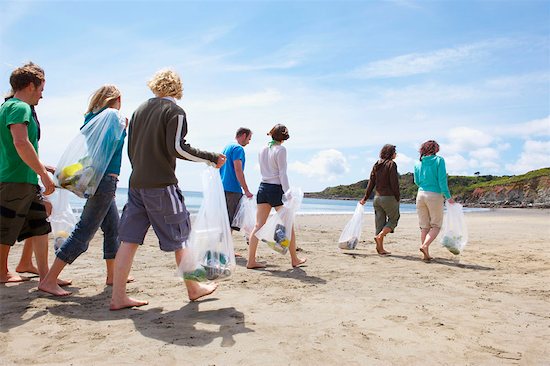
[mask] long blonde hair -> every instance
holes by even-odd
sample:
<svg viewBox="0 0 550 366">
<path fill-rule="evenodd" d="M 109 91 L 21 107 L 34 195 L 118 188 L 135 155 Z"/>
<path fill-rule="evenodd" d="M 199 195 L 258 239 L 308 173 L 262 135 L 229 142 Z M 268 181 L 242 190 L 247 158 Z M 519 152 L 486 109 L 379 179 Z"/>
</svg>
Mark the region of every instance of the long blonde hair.
<svg viewBox="0 0 550 366">
<path fill-rule="evenodd" d="M 96 113 L 102 109 L 106 107 L 111 107 L 115 104 L 113 103 L 122 95 L 118 88 L 114 85 L 107 84 L 101 87 L 92 95 L 86 114 L 91 112 Z"/>
</svg>

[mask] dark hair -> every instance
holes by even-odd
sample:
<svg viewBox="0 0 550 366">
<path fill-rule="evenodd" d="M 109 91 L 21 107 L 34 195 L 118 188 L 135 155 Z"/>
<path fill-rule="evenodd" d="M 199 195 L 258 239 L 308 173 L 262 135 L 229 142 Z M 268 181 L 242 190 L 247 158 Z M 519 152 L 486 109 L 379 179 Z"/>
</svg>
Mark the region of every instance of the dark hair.
<svg viewBox="0 0 550 366">
<path fill-rule="evenodd" d="M 422 144 L 419 150 L 420 156 L 420 160 L 422 160 L 422 157 L 426 156 L 435 155 L 439 150 L 439 144 L 434 140 L 428 140 Z"/>
<path fill-rule="evenodd" d="M 16 92 L 25 88 L 31 83 L 38 87 L 45 81 L 45 77 L 44 70 L 37 65 L 31 62 L 18 68 L 13 71 L 10 77 L 10 84 L 14 92 Z"/>
<path fill-rule="evenodd" d="M 396 146 L 391 144 L 385 144 L 380 151 L 379 157 L 383 160 L 391 160 L 396 152 Z"/>
<path fill-rule="evenodd" d="M 240 127 L 237 131 L 235 137 L 237 138 L 242 135 L 245 134 L 247 137 L 252 133 L 250 129 L 242 127 Z"/>
<path fill-rule="evenodd" d="M 281 124 L 276 124 L 267 134 L 272 136 L 273 140 L 280 142 L 289 139 L 290 135 L 289 135 L 287 127 Z"/>
</svg>

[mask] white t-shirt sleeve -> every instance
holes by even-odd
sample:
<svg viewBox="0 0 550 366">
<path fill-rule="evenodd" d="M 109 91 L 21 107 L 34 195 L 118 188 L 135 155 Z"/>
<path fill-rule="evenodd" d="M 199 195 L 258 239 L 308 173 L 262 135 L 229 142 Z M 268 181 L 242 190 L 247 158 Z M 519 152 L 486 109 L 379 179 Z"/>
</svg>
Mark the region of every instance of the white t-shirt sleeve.
<svg viewBox="0 0 550 366">
<path fill-rule="evenodd" d="M 280 146 L 280 148 L 277 154 L 276 158 L 278 167 L 279 167 L 279 177 L 283 190 L 286 194 L 289 188 L 289 183 L 287 173 L 287 155 L 286 148 L 282 146 Z"/>
</svg>

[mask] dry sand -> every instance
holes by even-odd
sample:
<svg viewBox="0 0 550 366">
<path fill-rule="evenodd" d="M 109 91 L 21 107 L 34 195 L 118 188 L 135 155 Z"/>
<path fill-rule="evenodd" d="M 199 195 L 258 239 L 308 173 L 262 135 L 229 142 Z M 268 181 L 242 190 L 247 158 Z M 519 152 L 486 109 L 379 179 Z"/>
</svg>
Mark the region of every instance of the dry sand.
<svg viewBox="0 0 550 366">
<path fill-rule="evenodd" d="M 259 255 L 271 265 L 264 271 L 246 270 L 239 258 L 237 271 L 231 279 L 222 283 L 214 295 L 201 302 L 189 303 L 179 279 L 174 276 L 173 255 L 159 251 L 153 232 L 149 233 L 145 245 L 138 251 L 132 272 L 137 281 L 127 286 L 132 296 L 151 301 L 146 307 L 115 312 L 108 311 L 111 288 L 104 286 L 105 274 L 100 233 L 96 236 L 88 251 L 65 269 L 61 277 L 73 279 L 72 296 L 56 298 L 37 291 L 37 278 L 25 283 L 0 286 L 0 364 L 41 365 L 237 365 L 411 365 L 444 364 L 453 365 L 550 364 L 550 210 L 500 210 L 466 214 L 471 239 L 462 255 L 455 257 L 436 241 L 430 251 L 437 259 L 430 264 L 420 260 L 416 214 L 403 215 L 396 233 L 388 237 L 386 249 L 392 251 L 390 258 L 375 255 L 373 240 L 374 220 L 372 215 L 365 216 L 362 240 L 355 251 L 341 251 L 335 246 L 341 230 L 351 215 L 301 216 L 297 219 L 299 247 L 308 259 L 307 266 L 295 269 L 290 268 L 289 259 L 260 246 Z M 10 269 L 14 269 L 23 245 L 17 244 L 10 255 Z M 234 233 L 237 252 L 245 253 L 246 245 L 241 236 Z"/>
</svg>

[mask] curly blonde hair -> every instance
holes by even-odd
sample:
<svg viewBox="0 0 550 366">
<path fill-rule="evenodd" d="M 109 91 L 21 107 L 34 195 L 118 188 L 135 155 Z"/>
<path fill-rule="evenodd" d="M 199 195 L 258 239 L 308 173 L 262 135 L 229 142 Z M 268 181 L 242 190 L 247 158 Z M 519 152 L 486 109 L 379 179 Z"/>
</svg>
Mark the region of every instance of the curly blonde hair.
<svg viewBox="0 0 550 366">
<path fill-rule="evenodd" d="M 151 91 L 158 97 L 173 97 L 177 99 L 181 99 L 183 95 L 183 87 L 182 82 L 178 74 L 174 71 L 170 69 L 162 69 L 155 73 L 153 77 L 147 84 Z"/>
</svg>

